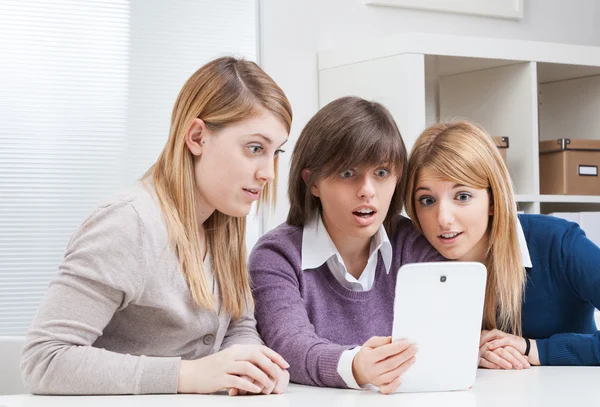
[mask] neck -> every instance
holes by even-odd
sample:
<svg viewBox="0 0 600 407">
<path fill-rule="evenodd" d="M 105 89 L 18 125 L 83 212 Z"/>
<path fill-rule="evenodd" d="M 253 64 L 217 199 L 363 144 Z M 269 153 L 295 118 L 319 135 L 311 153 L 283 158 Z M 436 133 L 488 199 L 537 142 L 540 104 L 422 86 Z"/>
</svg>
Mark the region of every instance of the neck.
<svg viewBox="0 0 600 407">
<path fill-rule="evenodd" d="M 202 228 L 207 219 L 215 212 L 215 208 L 208 204 L 198 189 L 196 191 L 195 209 L 197 221 L 199 227 Z"/>
<path fill-rule="evenodd" d="M 343 260 L 348 272 L 355 278 L 358 279 L 364 270 L 368 261 L 371 237 L 364 238 L 360 237 L 349 236 L 339 229 L 329 223 L 325 217 L 323 217 L 323 223 L 330 237 Z"/>
</svg>

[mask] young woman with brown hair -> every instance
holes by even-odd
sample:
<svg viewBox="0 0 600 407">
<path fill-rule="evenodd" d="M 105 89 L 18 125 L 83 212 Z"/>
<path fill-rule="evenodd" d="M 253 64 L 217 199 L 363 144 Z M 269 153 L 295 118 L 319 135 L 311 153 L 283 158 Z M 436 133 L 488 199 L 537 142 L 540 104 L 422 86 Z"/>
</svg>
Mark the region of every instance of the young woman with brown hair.
<svg viewBox="0 0 600 407">
<path fill-rule="evenodd" d="M 382 393 L 392 392 L 400 385 L 402 375 L 415 361 L 416 346 L 404 341 L 391 343 L 396 272 L 402 264 L 443 259 L 400 213 L 402 209 L 407 155 L 400 133 L 390 113 L 382 105 L 355 97 L 347 97 L 333 101 L 317 112 L 304 128 L 294 148 L 289 181 L 290 208 L 287 221 L 261 238 L 251 253 L 249 262 L 259 331 L 266 343 L 289 361 L 291 381 L 316 386 L 363 388 L 370 385 L 378 386 Z"/>
<path fill-rule="evenodd" d="M 277 354 L 263 345 L 256 330 L 246 262 L 245 241 L 245 218 L 255 200 L 269 201 L 269 183 L 274 180 L 278 154 L 290 131 L 292 116 L 290 104 L 281 89 L 255 63 L 223 57 L 206 64 L 190 77 L 181 90 L 173 110 L 169 138 L 158 160 L 138 183 L 96 209 L 73 235 L 56 279 L 52 282 L 29 331 L 22 357 L 23 382 L 35 393 L 52 394 L 211 393 L 227 387 L 231 394 L 283 392 L 288 382 L 287 363 Z"/>
</svg>

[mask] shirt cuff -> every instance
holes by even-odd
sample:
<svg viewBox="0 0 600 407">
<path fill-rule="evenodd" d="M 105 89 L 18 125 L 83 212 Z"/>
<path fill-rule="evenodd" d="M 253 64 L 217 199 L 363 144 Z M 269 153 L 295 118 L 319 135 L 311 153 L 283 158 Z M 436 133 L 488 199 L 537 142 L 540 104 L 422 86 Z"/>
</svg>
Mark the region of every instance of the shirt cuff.
<svg viewBox="0 0 600 407">
<path fill-rule="evenodd" d="M 358 385 L 354 377 L 352 370 L 352 363 L 354 358 L 356 354 L 360 351 L 361 347 L 360 346 L 352 349 L 347 350 L 342 353 L 338 362 L 337 371 L 340 376 L 345 383 L 349 388 L 354 389 L 360 390 L 363 388 Z"/>
</svg>

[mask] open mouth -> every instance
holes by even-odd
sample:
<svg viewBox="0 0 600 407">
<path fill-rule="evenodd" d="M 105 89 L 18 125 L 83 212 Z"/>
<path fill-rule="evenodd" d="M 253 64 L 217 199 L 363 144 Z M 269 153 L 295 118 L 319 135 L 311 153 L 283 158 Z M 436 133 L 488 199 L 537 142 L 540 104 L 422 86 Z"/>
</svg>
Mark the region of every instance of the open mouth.
<svg viewBox="0 0 600 407">
<path fill-rule="evenodd" d="M 365 208 L 357 211 L 351 212 L 356 216 L 357 216 L 361 218 L 369 218 L 375 215 L 376 211 L 375 211 L 371 209 Z"/>
<path fill-rule="evenodd" d="M 463 233 L 461 232 L 453 232 L 449 233 L 445 233 L 438 236 L 440 238 L 444 240 L 450 240 L 455 238 L 461 235 Z"/>
<path fill-rule="evenodd" d="M 244 191 L 249 192 L 249 193 L 258 195 L 260 192 L 259 190 L 255 189 L 248 189 L 244 188 L 243 187 Z"/>
</svg>

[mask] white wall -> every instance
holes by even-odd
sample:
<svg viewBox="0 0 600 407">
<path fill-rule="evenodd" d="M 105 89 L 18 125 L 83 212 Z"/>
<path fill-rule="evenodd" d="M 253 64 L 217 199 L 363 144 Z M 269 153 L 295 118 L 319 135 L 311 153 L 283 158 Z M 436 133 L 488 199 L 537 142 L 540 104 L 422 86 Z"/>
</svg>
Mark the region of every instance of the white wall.
<svg viewBox="0 0 600 407">
<path fill-rule="evenodd" d="M 278 188 L 278 205 L 275 213 L 266 220 L 266 231 L 285 221 L 288 207 L 287 194 L 287 174 L 293 145 L 305 123 L 318 110 L 317 73 L 317 51 L 333 48 L 339 45 L 405 32 L 422 32 L 555 42 L 600 46 L 600 0 L 524 0 L 524 18 L 518 21 L 381 7 L 367 6 L 360 0 L 261 0 L 260 9 L 261 50 L 260 60 L 263 67 L 285 91 L 291 102 L 294 112 L 294 122 L 290 139 L 285 148 L 287 152 L 282 155 Z"/>
</svg>

